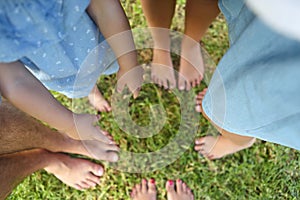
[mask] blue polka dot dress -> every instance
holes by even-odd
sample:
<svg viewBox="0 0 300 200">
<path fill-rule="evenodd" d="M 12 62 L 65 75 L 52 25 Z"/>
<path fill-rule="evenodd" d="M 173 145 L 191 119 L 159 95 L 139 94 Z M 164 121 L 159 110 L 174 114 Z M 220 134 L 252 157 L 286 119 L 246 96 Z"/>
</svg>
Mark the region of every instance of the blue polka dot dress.
<svg viewBox="0 0 300 200">
<path fill-rule="evenodd" d="M 118 69 L 115 56 L 110 47 L 105 41 L 99 30 L 86 12 L 86 9 L 89 4 L 89 0 L 8 0 L 10 1 L 0 1 L 0 62 L 8 62 L 19 61 L 23 62 L 34 75 L 48 88 L 62 93 L 70 97 L 80 97 L 87 96 L 101 74 L 108 74 L 115 73 Z"/>
<path fill-rule="evenodd" d="M 238 1 L 228 0 L 219 0 L 219 6 L 227 21 L 229 29 L 230 47 L 218 65 L 216 70 L 210 82 L 207 93 L 202 103 L 204 111 L 213 122 L 227 131 L 241 135 L 255 137 L 264 140 L 280 144 L 300 150 L 300 42 L 280 34 L 275 31 L 263 22 L 249 10 L 242 0 Z"/>
</svg>

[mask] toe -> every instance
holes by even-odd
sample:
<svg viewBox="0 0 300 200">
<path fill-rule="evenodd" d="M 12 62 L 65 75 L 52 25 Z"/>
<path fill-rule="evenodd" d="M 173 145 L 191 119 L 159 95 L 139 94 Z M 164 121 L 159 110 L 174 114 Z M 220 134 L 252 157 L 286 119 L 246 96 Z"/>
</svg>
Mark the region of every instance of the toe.
<svg viewBox="0 0 300 200">
<path fill-rule="evenodd" d="M 78 190 L 83 190 L 83 189 L 79 184 L 75 184 L 73 187 Z"/>
<path fill-rule="evenodd" d="M 135 198 L 136 196 L 136 190 L 137 189 L 133 188 L 130 196 L 132 197 L 130 198 Z"/>
<path fill-rule="evenodd" d="M 93 188 L 96 187 L 97 183 L 96 183 L 93 181 L 89 179 L 86 179 L 85 181 L 89 186 L 89 188 Z"/>
<path fill-rule="evenodd" d="M 146 193 L 148 189 L 147 186 L 147 181 L 148 180 L 144 179 L 143 178 L 142 183 L 141 189 L 143 193 Z"/>
<path fill-rule="evenodd" d="M 105 160 L 111 162 L 117 162 L 119 159 L 119 157 L 117 153 L 112 151 L 108 152 L 106 152 L 105 156 Z"/>
<path fill-rule="evenodd" d="M 168 180 L 166 184 L 166 188 L 167 192 L 171 192 L 171 193 L 175 192 L 174 185 L 174 181 L 172 180 Z"/>
<path fill-rule="evenodd" d="M 187 187 L 186 183 L 183 182 L 182 185 L 182 191 L 185 193 L 187 193 Z"/>
<path fill-rule="evenodd" d="M 137 193 L 140 193 L 141 191 L 141 184 L 137 184 L 135 187 Z"/>
<path fill-rule="evenodd" d="M 98 176 L 102 176 L 104 174 L 104 170 L 102 166 L 100 165 L 95 164 L 91 165 L 90 171 L 95 175 Z"/>
<path fill-rule="evenodd" d="M 204 138 L 204 137 L 200 138 L 199 138 L 195 140 L 195 144 L 198 145 L 203 145 L 205 143 Z"/>
<path fill-rule="evenodd" d="M 176 191 L 179 193 L 177 194 L 182 194 L 183 192 L 182 182 L 179 178 L 176 182 Z"/>
<path fill-rule="evenodd" d="M 180 90 L 184 90 L 185 88 L 185 83 L 184 79 L 180 76 L 178 82 L 178 89 Z"/>
<path fill-rule="evenodd" d="M 163 85 L 164 89 L 168 89 L 169 88 L 168 85 L 168 81 L 166 79 L 164 82 L 163 80 Z"/>
<path fill-rule="evenodd" d="M 87 182 L 83 181 L 79 184 L 81 187 L 81 188 L 86 189 L 90 188 L 91 187 Z"/>
<path fill-rule="evenodd" d="M 157 193 L 156 192 L 155 180 L 154 179 L 150 179 L 148 182 L 149 191 L 153 193 Z"/>
</svg>

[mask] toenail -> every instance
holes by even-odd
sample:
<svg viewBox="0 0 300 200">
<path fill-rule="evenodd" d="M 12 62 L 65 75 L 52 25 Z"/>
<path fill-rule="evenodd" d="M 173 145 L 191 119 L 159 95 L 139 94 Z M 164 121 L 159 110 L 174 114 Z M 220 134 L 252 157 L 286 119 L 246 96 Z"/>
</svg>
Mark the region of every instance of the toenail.
<svg viewBox="0 0 300 200">
<path fill-rule="evenodd" d="M 142 180 L 143 183 L 147 183 L 147 180 L 145 179 Z"/>
<path fill-rule="evenodd" d="M 173 185 L 174 181 L 173 183 L 173 180 L 169 180 L 168 183 L 169 185 Z"/>
<path fill-rule="evenodd" d="M 117 162 L 119 158 L 117 154 L 113 154 L 111 158 L 112 162 Z"/>
<path fill-rule="evenodd" d="M 177 182 L 181 183 L 183 181 L 180 179 L 178 179 Z"/>
<path fill-rule="evenodd" d="M 155 179 L 151 178 L 150 181 L 150 183 L 155 184 Z"/>
<path fill-rule="evenodd" d="M 101 176 L 103 175 L 103 169 L 101 167 L 98 171 L 98 175 Z"/>
<path fill-rule="evenodd" d="M 196 139 L 195 144 L 199 144 L 201 143 L 197 140 Z"/>
</svg>

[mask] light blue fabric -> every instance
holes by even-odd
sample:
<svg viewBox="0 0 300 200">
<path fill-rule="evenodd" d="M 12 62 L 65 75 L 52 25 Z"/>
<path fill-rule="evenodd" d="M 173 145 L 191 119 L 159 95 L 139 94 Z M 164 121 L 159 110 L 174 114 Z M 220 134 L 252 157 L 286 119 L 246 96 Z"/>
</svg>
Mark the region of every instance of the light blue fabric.
<svg viewBox="0 0 300 200">
<path fill-rule="evenodd" d="M 87 96 L 101 74 L 115 73 L 119 68 L 116 62 L 114 54 L 94 23 L 88 15 L 85 10 L 89 4 L 89 0 L 10 0 L 0 2 L 0 62 L 10 62 L 18 60 L 22 61 L 39 80 L 48 88 L 62 93 L 70 97 L 80 97 Z"/>
<path fill-rule="evenodd" d="M 210 83 L 208 91 L 203 101 L 203 110 L 217 125 L 232 133 L 253 137 L 291 147 L 300 150 L 300 42 L 288 38 L 275 32 L 254 15 L 245 5 L 243 1 L 233 0 L 219 0 L 219 6 L 226 18 L 229 28 L 230 48 L 219 63 Z"/>
</svg>

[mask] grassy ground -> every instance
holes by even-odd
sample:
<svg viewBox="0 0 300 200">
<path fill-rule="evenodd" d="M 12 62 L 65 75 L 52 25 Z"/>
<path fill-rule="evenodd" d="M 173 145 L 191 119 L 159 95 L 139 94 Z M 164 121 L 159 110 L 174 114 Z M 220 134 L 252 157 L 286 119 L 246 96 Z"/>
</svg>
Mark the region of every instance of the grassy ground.
<svg viewBox="0 0 300 200">
<path fill-rule="evenodd" d="M 156 178 L 159 194 L 159 199 L 165 199 L 166 193 L 163 186 L 167 180 L 180 178 L 192 188 L 196 200 L 201 199 L 300 199 L 300 152 L 281 146 L 265 142 L 259 141 L 251 148 L 213 162 L 198 156 L 193 150 L 193 145 L 176 161 L 166 167 L 150 173 L 140 174 L 134 174 L 124 173 L 108 167 L 102 180 L 102 184 L 93 190 L 77 191 L 63 184 L 53 176 L 43 171 L 37 172 L 24 180 L 13 192 L 8 199 L 12 200 L 19 199 L 98 199 L 105 200 L 128 199 L 132 187 L 143 178 Z M 118 126 L 111 113 L 104 114 L 100 125 L 111 132 L 122 148 L 134 152 L 151 152 L 157 150 L 166 145 L 178 130 L 178 123 L 180 119 L 180 112 L 178 102 L 173 94 L 156 88 L 152 86 L 145 86 L 137 100 L 131 100 L 130 112 L 133 120 L 139 124 L 149 124 L 148 110 L 150 103 L 159 103 L 164 106 L 167 116 L 167 120 L 165 125 L 158 135 L 147 139 L 139 139 L 126 135 Z M 210 28 L 202 43 L 214 61 L 217 63 L 228 47 L 227 28 L 222 17 L 219 17 Z M 132 27 L 147 27 L 139 2 L 122 0 Z M 99 86 L 109 100 L 112 93 L 112 86 L 116 81 L 114 76 L 106 76 L 99 79 Z M 182 31 L 183 27 L 184 0 L 179 0 L 177 7 L 177 13 L 173 22 L 173 30 Z M 199 118 L 200 127 L 196 136 L 203 136 L 208 128 L 208 124 L 203 118 Z M 144 62 L 150 62 L 151 51 L 140 51 L 140 60 Z M 71 107 L 71 101 L 63 96 L 55 94 L 58 99 L 65 105 Z M 178 64 L 178 59 L 175 55 L 174 62 Z M 204 85 L 195 89 L 197 93 Z"/>
</svg>

